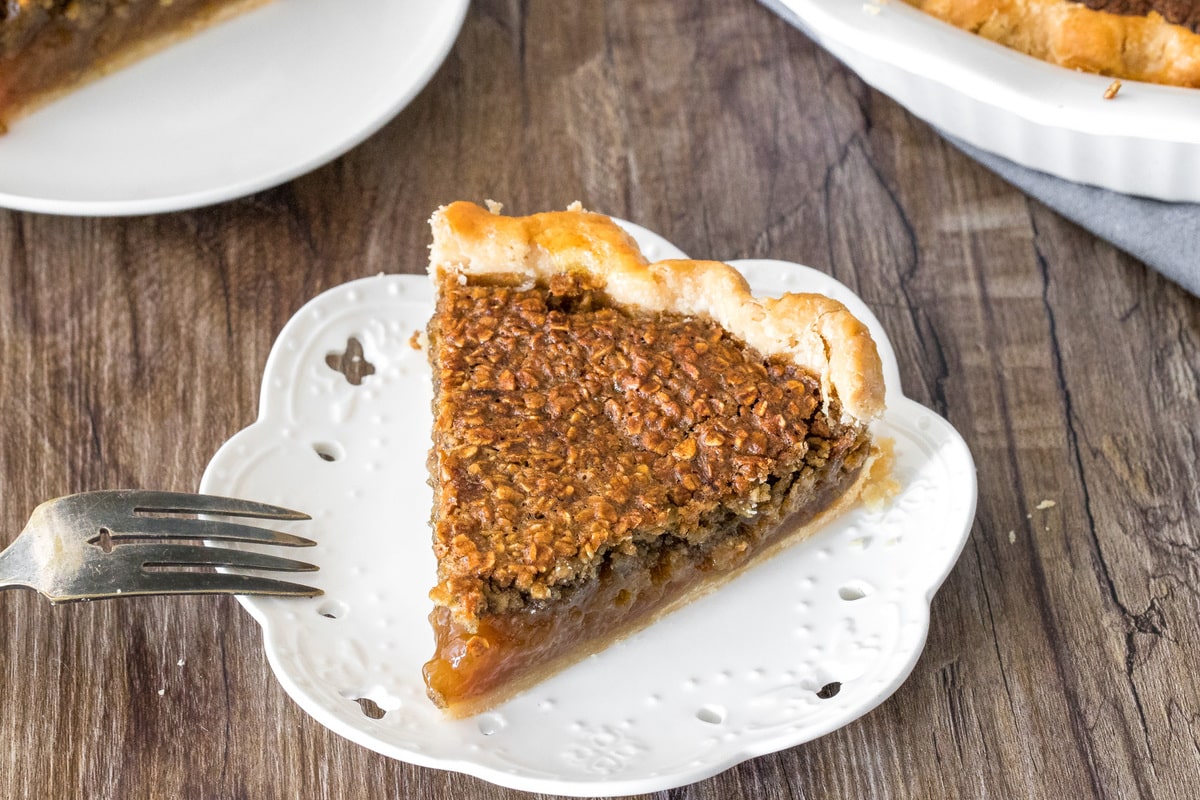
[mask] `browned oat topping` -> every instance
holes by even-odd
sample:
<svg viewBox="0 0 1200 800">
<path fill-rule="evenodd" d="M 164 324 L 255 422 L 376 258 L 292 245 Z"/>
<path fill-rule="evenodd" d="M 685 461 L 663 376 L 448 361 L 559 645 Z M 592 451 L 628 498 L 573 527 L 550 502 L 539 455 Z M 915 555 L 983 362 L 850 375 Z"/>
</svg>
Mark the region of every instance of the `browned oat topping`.
<svg viewBox="0 0 1200 800">
<path fill-rule="evenodd" d="M 439 397 L 434 428 L 436 459 L 431 466 L 441 487 L 434 508 L 434 545 L 441 571 L 432 598 L 470 620 L 503 593 L 541 600 L 594 573 L 606 553 L 630 554 L 667 533 L 689 544 L 704 544 L 716 515 L 751 515 L 781 468 L 790 472 L 826 458 L 833 434 L 822 411 L 817 379 L 788 361 L 764 358 L 707 319 L 615 307 L 583 279 L 557 275 L 547 287 L 471 284 L 451 274 L 441 280 L 439 306 L 429 333 Z"/>
</svg>

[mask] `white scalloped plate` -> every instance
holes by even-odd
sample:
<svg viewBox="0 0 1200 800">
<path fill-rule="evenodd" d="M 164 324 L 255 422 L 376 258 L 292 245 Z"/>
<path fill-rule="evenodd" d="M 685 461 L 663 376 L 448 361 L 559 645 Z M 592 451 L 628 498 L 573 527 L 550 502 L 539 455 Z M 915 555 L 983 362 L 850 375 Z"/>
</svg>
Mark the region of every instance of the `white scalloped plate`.
<svg viewBox="0 0 1200 800">
<path fill-rule="evenodd" d="M 875 88 L 889 95 L 916 115 L 951 135 L 1022 165 L 1070 180 L 1122 192 L 1170 201 L 1200 202 L 1200 90 L 1126 81 L 1115 100 L 1102 98 L 1112 78 L 1077 72 L 1045 63 L 939 21 L 899 0 L 775 0 L 791 10 L 808 33 Z"/>
<path fill-rule="evenodd" d="M 902 493 L 882 512 L 855 511 L 826 530 L 641 633 L 575 666 L 492 712 L 468 720 L 448 721 L 425 697 L 420 668 L 432 651 L 427 592 L 436 577 L 427 523 L 432 496 L 426 482 L 431 390 L 426 355 L 410 343 L 431 312 L 432 288 L 426 277 L 382 275 L 339 286 L 310 301 L 286 325 L 268 359 L 258 421 L 229 440 L 213 458 L 201 483 L 202 491 L 261 499 L 310 512 L 313 521 L 285 526 L 320 542 L 308 555 L 321 567 L 314 580 L 327 594 L 310 600 L 242 599 L 262 628 L 267 656 L 282 685 L 301 707 L 333 731 L 380 753 L 412 763 L 468 773 L 499 784 L 531 791 L 587 796 L 649 792 L 697 781 L 749 758 L 800 744 L 847 724 L 885 700 L 909 674 L 926 640 L 930 599 L 956 560 L 973 521 L 976 496 L 974 462 L 959 435 L 939 416 L 902 396 L 894 355 L 875 317 L 845 286 L 812 269 L 782 261 L 735 261 L 759 294 L 812 289 L 837 297 L 870 326 L 884 358 L 890 401 L 877 433 L 895 439 Z M 356 387 L 326 364 L 328 354 L 342 352 L 353 336 L 376 371 Z M 645 229 L 629 227 L 652 259 L 683 254 Z M 841 690 L 824 700 L 817 692 L 836 681 Z M 364 712 L 357 698 L 373 700 L 375 717 Z"/>
</svg>

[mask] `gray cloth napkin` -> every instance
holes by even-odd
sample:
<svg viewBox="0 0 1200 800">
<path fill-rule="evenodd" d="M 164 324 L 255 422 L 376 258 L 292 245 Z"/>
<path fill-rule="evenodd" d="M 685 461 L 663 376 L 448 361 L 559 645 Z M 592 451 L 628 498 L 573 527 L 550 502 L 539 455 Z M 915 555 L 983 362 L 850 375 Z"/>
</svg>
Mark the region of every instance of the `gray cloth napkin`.
<svg viewBox="0 0 1200 800">
<path fill-rule="evenodd" d="M 948 141 L 1024 192 L 1094 234 L 1137 258 L 1195 295 L 1200 294 L 1200 204 L 1164 202 L 1126 195 L 1103 189 L 1075 183 L 1026 168 L 947 136 Z M 779 0 L 758 0 L 802 31 L 808 32 L 796 15 Z"/>
<path fill-rule="evenodd" d="M 1165 202 L 1126 195 L 1099 188 L 1078 184 L 1020 166 L 1006 159 L 986 152 L 950 137 L 945 138 L 1015 186 L 1077 224 L 1134 256 L 1195 295 L 1200 295 L 1200 204 Z"/>
</svg>

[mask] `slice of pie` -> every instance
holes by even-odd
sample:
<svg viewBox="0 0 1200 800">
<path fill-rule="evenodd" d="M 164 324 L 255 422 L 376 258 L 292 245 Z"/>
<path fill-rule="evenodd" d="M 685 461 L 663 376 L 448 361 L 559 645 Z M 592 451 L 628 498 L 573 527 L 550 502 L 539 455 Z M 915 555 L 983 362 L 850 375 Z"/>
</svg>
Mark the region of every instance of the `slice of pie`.
<svg viewBox="0 0 1200 800">
<path fill-rule="evenodd" d="M 268 0 L 8 0 L 0 6 L 0 130 L 19 117 L 97 77 L 123 67 L 205 27 L 263 3 Z"/>
<path fill-rule="evenodd" d="M 907 0 L 910 4 L 959 27 L 1044 60 L 1073 69 L 1121 78 L 1200 88 L 1200 4 L 1194 0 Z"/>
<path fill-rule="evenodd" d="M 433 445 L 429 460 L 434 496 L 432 523 L 439 582 L 431 592 L 436 651 L 424 669 L 429 696 L 454 717 L 485 710 L 723 583 L 753 564 L 809 534 L 856 502 L 884 462 L 867 426 L 883 409 L 883 383 L 877 350 L 865 326 L 839 303 L 818 294 L 756 300 L 741 275 L 725 264 L 697 261 L 647 262 L 629 236 L 605 216 L 573 210 L 512 219 L 460 201 L 434 214 L 431 270 L 439 296 L 427 332 L 435 387 Z"/>
</svg>

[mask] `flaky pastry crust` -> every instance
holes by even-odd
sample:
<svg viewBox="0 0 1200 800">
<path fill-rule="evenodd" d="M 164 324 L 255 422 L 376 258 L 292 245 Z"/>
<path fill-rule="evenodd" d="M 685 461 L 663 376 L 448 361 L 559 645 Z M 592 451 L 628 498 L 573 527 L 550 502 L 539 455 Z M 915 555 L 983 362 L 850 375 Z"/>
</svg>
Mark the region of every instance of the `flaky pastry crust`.
<svg viewBox="0 0 1200 800">
<path fill-rule="evenodd" d="M 1086 5 L 1078 0 L 905 0 L 911 4 L 951 24 L 1048 62 L 1073 69 L 1121 78 L 1188 87 L 1200 87 L 1200 35 L 1184 25 L 1173 23 L 1154 10 L 1144 13 L 1123 13 L 1133 8 L 1155 4 L 1105 2 L 1094 0 Z M 1089 5 L 1123 11 L 1094 10 Z"/>
<path fill-rule="evenodd" d="M 716 261 L 668 260 L 649 263 L 630 236 L 607 216 L 575 209 L 509 218 L 462 200 L 439 209 L 432 217 L 433 239 L 430 270 L 475 275 L 519 271 L 533 280 L 547 280 L 554 274 L 585 272 L 600 279 L 613 302 L 651 310 L 709 317 L 763 355 L 784 357 L 820 376 L 826 400 L 836 396 L 845 421 L 869 422 L 884 409 L 884 383 L 877 349 L 866 326 L 837 301 L 819 294 L 786 294 L 779 298 L 754 298 L 744 278 L 730 266 Z"/>
</svg>

